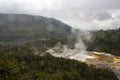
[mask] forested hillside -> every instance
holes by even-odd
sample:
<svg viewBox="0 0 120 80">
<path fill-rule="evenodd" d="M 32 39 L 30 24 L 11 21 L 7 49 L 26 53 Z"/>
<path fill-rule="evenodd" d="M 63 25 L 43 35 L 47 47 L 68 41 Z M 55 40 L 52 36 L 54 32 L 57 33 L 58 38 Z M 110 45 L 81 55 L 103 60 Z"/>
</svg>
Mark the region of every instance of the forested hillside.
<svg viewBox="0 0 120 80">
<path fill-rule="evenodd" d="M 40 16 L 36 16 L 21 14 L 0 14 L 0 41 L 2 45 L 7 45 L 5 44 L 14 45 L 23 45 L 28 42 L 31 42 L 35 40 L 48 40 L 52 38 L 62 39 L 67 37 L 70 33 L 71 35 L 71 27 L 66 24 L 65 24 L 60 21 L 53 18 L 49 18 Z"/>
<path fill-rule="evenodd" d="M 40 16 L 36 16 L 21 14 L 0 14 L 0 45 L 6 46 L 7 45 L 26 45 L 33 46 L 37 48 L 39 47 L 39 51 L 44 51 L 49 47 L 54 47 L 57 43 L 58 42 L 62 42 L 60 43 L 65 44 L 68 45 L 72 49 L 76 41 L 77 36 L 75 35 L 73 36 L 71 31 L 72 27 L 57 20 L 53 18 L 48 18 Z M 91 35 L 92 35 L 91 42 L 87 43 L 85 42 L 88 51 L 97 51 L 106 52 L 117 55 L 120 55 L 120 29 L 115 29 L 117 30 L 104 30 L 90 31 Z M 84 33 L 79 33 L 82 34 Z"/>
<path fill-rule="evenodd" d="M 97 51 L 105 52 L 110 53 L 116 55 L 120 55 L 120 29 L 116 29 L 114 30 L 107 30 L 93 31 L 91 32 L 92 38 L 92 42 L 88 44 L 85 45 L 88 45 L 88 50 Z"/>
<path fill-rule="evenodd" d="M 77 61 L 68 59 L 60 58 L 56 58 L 47 53 L 42 56 L 33 54 L 35 53 L 35 52 L 34 48 L 25 46 L 24 47 L 8 46 L 0 46 L 0 80 L 118 80 L 114 73 L 109 70 L 105 69 L 97 69 L 93 66 L 88 66 L 87 64 Z"/>
</svg>

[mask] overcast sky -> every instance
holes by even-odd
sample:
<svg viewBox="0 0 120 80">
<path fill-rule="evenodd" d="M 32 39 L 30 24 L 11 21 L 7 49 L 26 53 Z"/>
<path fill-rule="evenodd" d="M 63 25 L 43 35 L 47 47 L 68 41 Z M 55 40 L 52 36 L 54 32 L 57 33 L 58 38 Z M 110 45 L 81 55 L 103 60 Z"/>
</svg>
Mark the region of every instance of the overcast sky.
<svg viewBox="0 0 120 80">
<path fill-rule="evenodd" d="M 49 17 L 53 17 L 58 19 L 76 28 L 82 29 L 85 30 L 105 29 L 117 28 L 120 27 L 120 0 L 0 0 L 0 13 L 11 13 L 28 14 L 39 15 Z"/>
</svg>

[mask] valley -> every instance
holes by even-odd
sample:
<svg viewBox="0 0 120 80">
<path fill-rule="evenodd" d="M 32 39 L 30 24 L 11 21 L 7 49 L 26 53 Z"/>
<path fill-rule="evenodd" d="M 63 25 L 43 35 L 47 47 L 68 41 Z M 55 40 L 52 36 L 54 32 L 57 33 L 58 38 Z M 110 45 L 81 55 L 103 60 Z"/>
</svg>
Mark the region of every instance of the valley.
<svg viewBox="0 0 120 80">
<path fill-rule="evenodd" d="M 116 80 L 120 79 L 120 42 L 119 44 L 120 38 L 120 29 L 107 30 L 85 31 L 80 30 L 66 24 L 58 20 L 53 18 L 49 18 L 41 16 L 37 16 L 22 14 L 0 14 L 0 80 L 54 80 Z"/>
</svg>

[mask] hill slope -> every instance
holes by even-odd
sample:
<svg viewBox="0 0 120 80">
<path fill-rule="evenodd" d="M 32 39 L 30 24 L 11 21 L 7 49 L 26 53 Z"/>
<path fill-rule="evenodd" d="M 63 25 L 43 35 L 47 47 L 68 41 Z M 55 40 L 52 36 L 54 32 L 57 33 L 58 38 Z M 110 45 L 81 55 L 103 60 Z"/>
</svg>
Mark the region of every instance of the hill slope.
<svg viewBox="0 0 120 80">
<path fill-rule="evenodd" d="M 88 45 L 88 50 L 97 51 L 109 53 L 116 55 L 120 55 L 120 29 L 115 29 L 117 30 L 108 30 L 102 31 L 104 30 L 98 31 L 92 31 L 91 34 L 93 35 L 92 40 L 92 42 L 86 45 Z"/>
<path fill-rule="evenodd" d="M 0 40 L 3 41 L 19 41 L 23 42 L 27 40 L 44 39 L 49 39 L 54 37 L 58 38 L 62 38 L 66 37 L 66 35 L 70 34 L 71 28 L 71 27 L 53 18 L 48 18 L 40 16 L 25 15 L 23 14 L 0 14 Z"/>
<path fill-rule="evenodd" d="M 46 53 L 44 56 L 34 55 L 34 49 L 33 49 L 30 47 L 17 47 L 13 46 L 13 47 L 8 46 L 4 47 L 0 46 L 0 80 L 118 80 L 114 73 L 106 69 L 96 69 L 96 68 L 92 66 L 88 66 L 87 64 L 77 61 L 68 59 L 61 58 L 57 58 L 50 55 Z"/>
</svg>

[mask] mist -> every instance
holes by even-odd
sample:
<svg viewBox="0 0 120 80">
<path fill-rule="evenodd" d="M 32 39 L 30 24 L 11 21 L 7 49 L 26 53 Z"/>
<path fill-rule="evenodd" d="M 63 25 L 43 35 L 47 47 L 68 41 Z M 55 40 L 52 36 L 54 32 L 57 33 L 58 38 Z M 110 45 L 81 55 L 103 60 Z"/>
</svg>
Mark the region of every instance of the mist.
<svg viewBox="0 0 120 80">
<path fill-rule="evenodd" d="M 39 15 L 47 17 L 52 17 L 62 21 L 63 22 L 67 24 L 73 26 L 71 27 L 77 28 L 83 30 L 91 30 L 108 29 L 112 29 L 119 28 L 120 24 L 120 4 L 119 6 L 120 2 L 119 0 L 91 0 L 93 1 L 87 0 L 58 0 L 60 1 L 52 0 L 17 0 L 0 0 L 0 13 L 11 13 L 22 14 L 26 14 Z"/>
<path fill-rule="evenodd" d="M 56 57 L 61 57 L 69 59 L 74 59 L 79 61 L 83 61 L 89 58 L 95 58 L 93 56 L 89 55 L 87 49 L 87 44 L 86 46 L 84 41 L 89 42 L 93 41 L 92 40 L 92 34 L 90 32 L 86 31 L 81 31 L 77 29 L 74 29 L 70 32 L 72 32 L 73 36 L 76 36 L 76 40 L 77 39 L 74 45 L 74 47 L 72 50 L 68 45 L 64 45 L 59 42 L 58 41 L 57 45 L 52 48 L 47 50 L 46 52 L 51 54 L 52 55 Z"/>
</svg>

